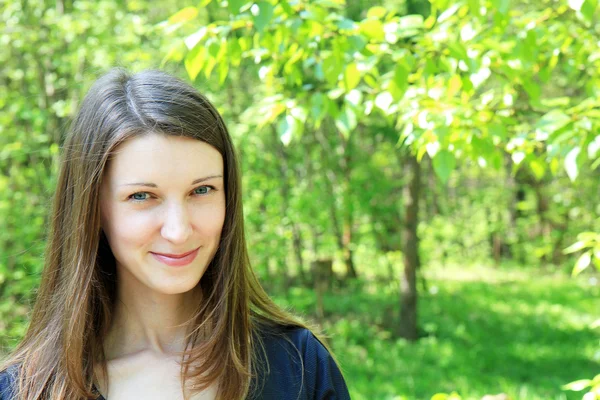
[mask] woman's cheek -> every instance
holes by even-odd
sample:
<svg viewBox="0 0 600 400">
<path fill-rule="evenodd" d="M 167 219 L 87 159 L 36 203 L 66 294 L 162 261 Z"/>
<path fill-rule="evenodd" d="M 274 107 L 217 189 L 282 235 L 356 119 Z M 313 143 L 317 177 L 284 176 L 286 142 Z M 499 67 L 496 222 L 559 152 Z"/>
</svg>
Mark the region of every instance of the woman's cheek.
<svg viewBox="0 0 600 400">
<path fill-rule="evenodd" d="M 116 227 L 118 236 L 130 242 L 142 242 L 156 231 L 156 226 L 158 219 L 153 213 L 142 210 L 142 211 L 139 210 L 131 211 L 124 213 L 120 216 L 116 218 Z"/>
<path fill-rule="evenodd" d="M 225 215 L 225 207 L 223 203 L 215 202 L 212 206 L 207 208 L 203 210 L 202 216 L 200 217 L 201 221 L 200 226 L 204 226 L 202 230 L 208 234 L 213 235 L 220 235 L 224 223 Z"/>
</svg>

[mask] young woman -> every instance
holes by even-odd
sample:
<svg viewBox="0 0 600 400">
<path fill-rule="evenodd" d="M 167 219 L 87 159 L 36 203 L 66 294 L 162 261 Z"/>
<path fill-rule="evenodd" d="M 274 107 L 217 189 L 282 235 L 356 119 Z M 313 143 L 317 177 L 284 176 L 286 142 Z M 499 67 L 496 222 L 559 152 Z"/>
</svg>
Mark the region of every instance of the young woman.
<svg viewBox="0 0 600 400">
<path fill-rule="evenodd" d="M 99 79 L 88 92 L 66 138 L 52 215 L 45 267 L 28 332 L 0 369 L 0 399 L 102 399 L 111 400 L 134 399 L 349 399 L 348 390 L 330 350 L 303 323 L 277 307 L 262 289 L 250 266 L 244 234 L 239 171 L 232 142 L 221 116 L 205 97 L 187 84 L 161 71 L 148 71 L 133 75 L 117 68 Z"/>
</svg>

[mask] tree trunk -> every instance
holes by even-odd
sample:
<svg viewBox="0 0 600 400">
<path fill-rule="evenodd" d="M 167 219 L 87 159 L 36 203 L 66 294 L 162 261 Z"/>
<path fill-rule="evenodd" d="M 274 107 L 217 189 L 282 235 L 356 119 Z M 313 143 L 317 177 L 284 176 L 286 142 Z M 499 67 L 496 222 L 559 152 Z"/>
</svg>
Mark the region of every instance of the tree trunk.
<svg viewBox="0 0 600 400">
<path fill-rule="evenodd" d="M 316 310 L 317 318 L 322 321 L 325 316 L 324 305 L 324 296 L 327 291 L 330 290 L 332 281 L 334 277 L 332 267 L 333 263 L 333 259 L 322 259 L 316 260 L 311 265 L 312 273 L 315 279 L 314 286 L 316 297 Z"/>
<path fill-rule="evenodd" d="M 421 185 L 420 165 L 413 155 L 409 154 L 407 158 L 406 166 L 411 175 L 409 183 L 405 190 L 405 213 L 403 233 L 402 238 L 403 242 L 404 272 L 401 278 L 400 291 L 400 307 L 399 336 L 409 340 L 414 341 L 418 338 L 417 327 L 417 302 L 418 296 L 416 284 L 416 277 L 417 271 L 420 265 L 420 261 L 418 252 L 419 248 L 419 241 L 417 233 L 419 204 Z"/>
<path fill-rule="evenodd" d="M 553 228 L 557 234 L 556 239 L 554 240 L 552 257 L 552 261 L 554 265 L 561 265 L 564 260 L 564 255 L 563 250 L 565 246 L 563 242 L 567 232 L 570 220 L 569 217 L 569 212 L 565 211 L 562 217 L 562 222 L 555 225 Z"/>
<path fill-rule="evenodd" d="M 534 182 L 533 188 L 536 198 L 536 209 L 539 220 L 539 235 L 543 238 L 543 242 L 547 243 L 551 241 L 552 229 L 552 224 L 548 217 L 549 209 L 549 202 L 544 189 L 544 182 Z M 546 263 L 552 262 L 553 254 L 548 253 L 543 255 L 542 260 Z"/>
<path fill-rule="evenodd" d="M 429 160 L 427 173 L 428 181 L 427 183 L 429 187 L 428 189 L 429 195 L 427 198 L 429 200 L 428 203 L 428 217 L 431 218 L 435 216 L 440 214 L 440 208 L 437 190 L 438 186 L 436 177 L 431 158 L 427 157 Z"/>
<path fill-rule="evenodd" d="M 306 284 L 306 275 L 304 269 L 304 260 L 302 254 L 302 247 L 303 247 L 301 234 L 297 224 L 293 221 L 291 226 L 292 232 L 292 236 L 294 252 L 295 257 L 298 270 L 298 275 L 302 284 Z"/>
<path fill-rule="evenodd" d="M 516 182 L 512 174 L 512 160 L 509 154 L 505 152 L 505 159 L 506 187 L 510 194 L 508 207 L 509 211 L 507 230 L 504 234 L 505 237 L 512 238 L 512 242 L 517 234 L 517 221 L 519 217 L 518 205 L 517 186 Z M 510 259 L 514 257 L 514 252 L 511 246 L 511 242 L 507 242 L 506 239 L 502 239 L 503 244 L 502 247 L 502 257 Z"/>
<path fill-rule="evenodd" d="M 291 194 L 289 164 L 288 155 L 278 136 L 275 126 L 272 126 L 272 137 L 273 143 L 280 161 L 279 165 L 280 183 L 280 193 L 282 198 L 281 205 L 281 211 L 282 215 L 290 215 L 289 210 L 289 201 Z M 292 231 L 292 247 L 293 245 L 295 259 L 297 263 L 298 273 L 302 281 L 303 279 L 303 266 L 304 262 L 302 256 L 302 241 L 299 230 L 295 221 L 291 220 L 289 229 Z M 291 286 L 292 278 L 289 272 L 289 269 L 285 269 L 286 286 Z"/>
<path fill-rule="evenodd" d="M 325 182 L 330 193 L 335 194 L 337 187 L 344 197 L 342 209 L 339 213 L 334 200 L 330 201 L 329 205 L 331 212 L 332 223 L 337 244 L 342 252 L 343 257 L 343 261 L 346 267 L 346 273 L 345 278 L 357 278 L 357 272 L 353 262 L 353 253 L 351 247 L 351 242 L 353 234 L 353 215 L 352 198 L 350 176 L 352 165 L 352 159 L 351 155 L 352 149 L 351 143 L 352 133 L 342 147 L 343 153 L 336 161 L 336 166 L 329 165 L 328 169 L 325 173 Z M 322 147 L 324 160 L 328 158 L 328 154 L 335 154 L 336 152 L 328 142 L 322 130 L 316 130 L 315 136 Z M 342 178 L 338 178 L 336 172 L 340 174 Z M 337 215 L 341 213 L 341 217 Z M 337 172 L 335 168 L 339 169 Z"/>
<path fill-rule="evenodd" d="M 347 222 L 342 225 L 337 216 L 337 210 L 334 202 L 332 200 L 329 205 L 332 218 L 332 223 L 334 232 L 338 246 L 342 252 L 343 261 L 346 268 L 346 273 L 345 278 L 350 278 L 352 279 L 357 278 L 357 273 L 353 261 L 353 254 L 351 248 L 350 248 L 352 236 L 352 225 Z M 331 193 L 334 193 L 333 189 L 334 185 L 333 182 L 335 178 L 331 177 L 333 173 L 326 174 L 330 177 L 327 181 Z"/>
<path fill-rule="evenodd" d="M 353 260 L 352 241 L 353 231 L 352 226 L 353 228 L 352 214 L 349 214 L 346 221 L 344 225 L 343 240 L 343 255 L 344 263 L 346 267 L 346 276 L 350 278 L 357 278 L 357 273 L 354 264 Z"/>
</svg>

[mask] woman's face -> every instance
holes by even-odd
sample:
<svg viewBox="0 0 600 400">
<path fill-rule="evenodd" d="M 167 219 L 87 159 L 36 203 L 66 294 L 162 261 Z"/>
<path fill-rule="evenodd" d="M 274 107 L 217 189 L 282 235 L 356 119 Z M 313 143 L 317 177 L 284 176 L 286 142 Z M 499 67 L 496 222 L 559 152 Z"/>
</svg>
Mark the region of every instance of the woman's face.
<svg viewBox="0 0 600 400">
<path fill-rule="evenodd" d="M 162 294 L 175 294 L 188 292 L 197 285 L 217 250 L 225 216 L 225 198 L 223 158 L 213 146 L 191 138 L 167 136 L 153 133 L 129 139 L 116 148 L 115 155 L 107 166 L 101 187 L 100 198 L 101 224 L 116 260 L 119 279 L 141 288 L 146 288 Z"/>
</svg>

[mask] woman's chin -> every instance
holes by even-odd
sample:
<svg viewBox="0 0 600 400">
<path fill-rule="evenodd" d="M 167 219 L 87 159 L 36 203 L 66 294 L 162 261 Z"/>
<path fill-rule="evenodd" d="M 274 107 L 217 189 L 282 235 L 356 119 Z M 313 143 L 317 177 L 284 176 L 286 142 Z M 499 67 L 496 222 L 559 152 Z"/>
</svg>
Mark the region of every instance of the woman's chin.
<svg viewBox="0 0 600 400">
<path fill-rule="evenodd" d="M 172 295 L 183 294 L 189 292 L 198 286 L 199 280 L 193 279 L 187 279 L 187 280 L 172 282 L 165 281 L 159 282 L 153 282 L 152 288 L 155 292 L 166 295 Z"/>
</svg>

